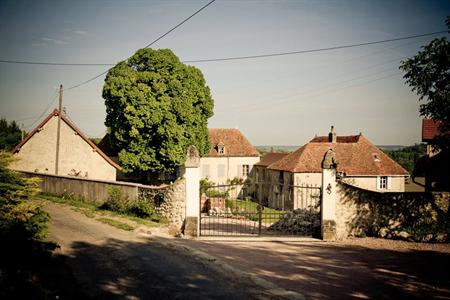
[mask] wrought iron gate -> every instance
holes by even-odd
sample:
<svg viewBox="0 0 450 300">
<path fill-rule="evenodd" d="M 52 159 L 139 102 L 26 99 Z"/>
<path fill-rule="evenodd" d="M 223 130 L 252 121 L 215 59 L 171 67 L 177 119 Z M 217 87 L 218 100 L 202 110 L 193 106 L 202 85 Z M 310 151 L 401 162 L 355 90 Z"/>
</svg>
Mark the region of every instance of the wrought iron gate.
<svg viewBox="0 0 450 300">
<path fill-rule="evenodd" d="M 266 199 L 258 197 L 254 187 L 247 187 L 243 185 L 220 185 L 209 187 L 201 191 L 200 205 L 201 209 L 200 218 L 200 236 L 281 236 L 286 235 L 309 236 L 318 236 L 320 232 L 320 210 L 321 188 L 316 186 L 281 186 L 282 191 L 274 194 Z"/>
</svg>

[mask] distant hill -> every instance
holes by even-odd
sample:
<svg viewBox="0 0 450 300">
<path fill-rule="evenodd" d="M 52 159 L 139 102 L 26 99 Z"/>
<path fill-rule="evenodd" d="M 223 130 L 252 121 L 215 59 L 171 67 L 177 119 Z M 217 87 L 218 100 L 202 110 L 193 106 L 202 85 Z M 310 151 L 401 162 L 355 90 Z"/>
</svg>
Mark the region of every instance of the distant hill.
<svg viewBox="0 0 450 300">
<path fill-rule="evenodd" d="M 394 151 L 401 150 L 409 146 L 397 145 L 377 145 L 377 147 L 384 151 Z"/>
<path fill-rule="evenodd" d="M 259 146 L 255 146 L 258 151 L 263 155 L 269 152 L 274 152 L 289 153 L 294 151 L 298 149 L 301 146 L 295 146 L 277 145 L 263 145 Z"/>
<path fill-rule="evenodd" d="M 273 151 L 274 152 L 290 153 L 296 150 L 302 146 L 293 145 L 287 146 L 289 145 L 262 145 L 258 146 L 255 146 L 260 153 L 263 154 Z M 376 146 L 384 151 L 394 151 L 401 150 L 407 147 L 408 146 L 398 145 L 378 145 Z"/>
</svg>

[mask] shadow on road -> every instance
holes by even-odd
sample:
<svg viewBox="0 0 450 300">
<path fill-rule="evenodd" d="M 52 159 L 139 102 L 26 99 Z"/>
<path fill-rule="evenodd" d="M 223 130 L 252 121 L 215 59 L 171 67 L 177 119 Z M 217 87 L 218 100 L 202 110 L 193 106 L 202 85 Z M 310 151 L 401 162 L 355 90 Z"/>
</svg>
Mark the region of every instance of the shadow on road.
<svg viewBox="0 0 450 300">
<path fill-rule="evenodd" d="M 252 291 L 244 284 L 227 276 L 213 271 L 195 257 L 190 257 L 186 251 L 177 251 L 164 245 L 164 239 L 152 240 L 147 238 L 140 241 L 125 241 L 113 239 L 106 240 L 99 244 L 95 244 L 84 242 L 72 242 L 70 255 L 64 255 L 65 263 L 73 272 L 78 284 L 82 288 L 88 299 L 224 299 L 253 299 L 258 292 L 255 287 Z"/>
<path fill-rule="evenodd" d="M 440 252 L 416 250 L 400 251 L 392 250 L 367 248 L 362 246 L 319 243 L 270 242 L 272 243 L 182 241 L 193 247 L 199 248 L 213 256 L 219 257 L 229 264 L 238 267 L 266 280 L 271 281 L 284 288 L 302 293 L 308 299 L 347 299 L 351 298 L 372 299 L 450 299 L 450 254 Z"/>
</svg>

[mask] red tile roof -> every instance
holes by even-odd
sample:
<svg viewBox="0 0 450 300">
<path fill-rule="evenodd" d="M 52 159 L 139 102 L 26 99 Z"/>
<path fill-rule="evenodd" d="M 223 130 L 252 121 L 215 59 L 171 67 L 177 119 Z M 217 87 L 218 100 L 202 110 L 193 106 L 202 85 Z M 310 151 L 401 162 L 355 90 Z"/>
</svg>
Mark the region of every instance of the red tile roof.
<svg viewBox="0 0 450 300">
<path fill-rule="evenodd" d="M 422 142 L 426 142 L 430 141 L 440 134 L 439 125 L 440 127 L 440 123 L 441 122 L 430 119 L 423 119 L 422 122 Z"/>
<path fill-rule="evenodd" d="M 284 158 L 268 166 L 268 169 L 286 171 L 296 173 L 316 173 L 322 171 L 321 164 L 327 150 L 331 148 L 336 152 L 336 158 L 338 162 L 337 170 L 344 173 L 348 176 L 368 176 L 391 175 L 408 175 L 407 171 L 397 163 L 387 156 L 385 153 L 370 142 L 363 135 L 353 136 L 337 137 L 337 143 L 328 143 L 328 137 L 316 137 L 310 142 Z"/>
<path fill-rule="evenodd" d="M 117 164 L 109 157 L 103 152 L 90 140 L 82 133 L 80 129 L 79 129 L 62 114 L 61 115 L 61 120 L 64 122 L 73 130 L 87 143 L 101 156 L 112 166 L 117 169 L 121 171 L 121 167 Z M 13 153 L 19 152 L 22 146 L 28 142 L 39 130 L 41 128 L 53 117 L 59 115 L 59 111 L 56 109 L 51 113 L 32 131 L 28 134 L 26 138 L 17 145 L 13 151 Z"/>
<path fill-rule="evenodd" d="M 288 155 L 290 153 L 280 153 L 270 152 L 263 156 L 259 162 L 254 165 L 257 166 L 262 166 L 266 167 L 274 163 Z"/>
<path fill-rule="evenodd" d="M 237 129 L 219 128 L 213 129 L 208 129 L 211 144 L 211 148 L 210 152 L 206 156 L 210 157 L 229 156 L 237 156 L 241 157 L 248 156 L 253 156 L 257 157 L 261 155 L 256 149 L 241 132 Z M 220 142 L 223 145 L 225 150 L 225 154 L 219 154 L 217 151 L 217 146 Z"/>
</svg>

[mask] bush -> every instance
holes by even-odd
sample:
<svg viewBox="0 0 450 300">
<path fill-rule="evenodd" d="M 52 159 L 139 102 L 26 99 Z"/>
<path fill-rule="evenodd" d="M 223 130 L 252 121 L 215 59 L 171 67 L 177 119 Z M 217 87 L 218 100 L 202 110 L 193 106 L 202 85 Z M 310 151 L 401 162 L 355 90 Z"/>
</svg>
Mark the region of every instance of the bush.
<svg viewBox="0 0 450 300">
<path fill-rule="evenodd" d="M 40 205 L 29 200 L 36 195 L 39 190 L 38 186 L 39 180 L 34 178 L 26 178 L 21 174 L 7 168 L 13 159 L 10 153 L 0 151 L 0 238 L 1 242 L 0 253 L 0 298 L 4 299 L 25 298 L 39 298 L 42 291 L 32 283 L 32 279 L 45 265 L 50 257 L 51 251 L 55 249 L 56 244 L 44 241 L 47 234 L 47 224 L 49 216 Z"/>
<path fill-rule="evenodd" d="M 130 209 L 131 207 L 129 199 L 122 196 L 122 192 L 120 188 L 118 187 L 113 186 L 108 188 L 108 198 L 104 204 L 103 204 L 102 208 L 106 209 L 120 213 L 127 213 Z"/>
<path fill-rule="evenodd" d="M 136 201 L 135 201 L 131 207 L 130 206 L 129 212 L 134 215 L 141 218 L 148 218 L 154 216 L 156 213 L 155 207 L 150 203 L 147 201 L 140 199 Z"/>
<path fill-rule="evenodd" d="M 108 194 L 109 196 L 106 202 L 102 206 L 101 208 L 124 214 L 130 215 L 142 218 L 152 218 L 152 220 L 160 219 L 156 217 L 157 213 L 154 204 L 144 199 L 131 200 L 126 197 L 123 197 L 121 189 L 117 187 L 110 187 L 108 190 Z"/>
</svg>

